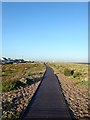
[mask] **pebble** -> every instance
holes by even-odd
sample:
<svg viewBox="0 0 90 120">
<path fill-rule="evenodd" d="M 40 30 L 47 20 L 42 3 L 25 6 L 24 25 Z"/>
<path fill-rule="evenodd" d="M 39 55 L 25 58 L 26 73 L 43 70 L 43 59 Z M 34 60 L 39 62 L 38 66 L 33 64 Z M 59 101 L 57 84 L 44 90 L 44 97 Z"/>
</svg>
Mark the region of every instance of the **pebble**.
<svg viewBox="0 0 90 120">
<path fill-rule="evenodd" d="M 31 86 L 26 86 L 25 88 L 21 89 L 11 92 L 3 93 L 2 96 L 3 96 L 2 99 L 3 97 L 2 101 L 4 105 L 3 108 L 3 113 L 4 115 L 7 114 L 8 111 L 8 114 L 11 112 L 15 113 L 14 114 L 18 111 L 22 113 L 23 111 L 26 107 L 29 101 L 33 95 L 36 89 L 40 82 L 38 82 L 34 84 L 37 84 L 35 85 L 32 84 Z M 9 100 L 9 99 L 13 102 L 9 104 L 11 104 L 11 106 L 8 104 L 9 105 L 5 104 L 6 98 Z"/>
<path fill-rule="evenodd" d="M 88 114 L 88 110 L 86 109 L 88 109 L 89 97 L 88 98 L 84 91 L 82 90 L 87 90 L 87 88 L 78 87 L 74 85 L 75 82 L 76 81 L 69 78 L 66 78 L 64 75 L 60 74 L 58 74 L 58 78 L 60 79 L 60 82 L 62 86 L 62 88 L 64 92 L 65 97 L 69 104 L 70 108 L 73 112 L 73 114 L 76 116 L 74 117 L 80 119 L 86 117 L 84 116 L 88 116 L 90 119 L 90 114 Z M 87 77 L 86 80 L 87 82 Z"/>
</svg>

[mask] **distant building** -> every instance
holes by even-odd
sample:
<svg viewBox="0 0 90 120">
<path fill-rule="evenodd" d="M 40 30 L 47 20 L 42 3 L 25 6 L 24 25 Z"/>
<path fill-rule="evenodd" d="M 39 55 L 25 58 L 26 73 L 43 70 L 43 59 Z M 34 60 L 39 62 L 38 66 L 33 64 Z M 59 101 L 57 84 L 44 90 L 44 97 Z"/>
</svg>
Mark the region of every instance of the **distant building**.
<svg viewBox="0 0 90 120">
<path fill-rule="evenodd" d="M 3 57 L 1 58 L 0 59 L 0 63 L 12 64 L 15 63 L 24 63 L 27 62 L 22 59 L 15 59 Z"/>
<path fill-rule="evenodd" d="M 7 62 L 7 58 L 3 57 L 1 58 L 0 59 L 0 63 L 6 63 Z"/>
</svg>

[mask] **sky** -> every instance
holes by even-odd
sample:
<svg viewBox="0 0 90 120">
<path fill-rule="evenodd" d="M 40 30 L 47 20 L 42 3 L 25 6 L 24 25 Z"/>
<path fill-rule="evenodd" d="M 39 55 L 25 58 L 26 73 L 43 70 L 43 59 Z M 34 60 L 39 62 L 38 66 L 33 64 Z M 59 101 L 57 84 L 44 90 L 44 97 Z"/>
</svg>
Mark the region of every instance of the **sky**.
<svg viewBox="0 0 90 120">
<path fill-rule="evenodd" d="M 2 55 L 6 57 L 16 58 L 20 58 L 38 61 L 51 61 L 72 62 L 84 62 L 88 60 L 88 4 L 87 2 L 83 2 L 79 3 L 79 2 L 74 3 L 68 2 L 57 3 L 53 2 L 49 3 L 49 2 L 44 3 L 38 2 L 39 3 L 33 2 L 35 3 L 27 2 L 18 2 L 12 3 L 8 2 L 2 4 L 2 39 L 3 37 L 2 44 Z"/>
<path fill-rule="evenodd" d="M 7 2 L 89 2 L 89 0 L 2 0 L 0 1 Z"/>
</svg>

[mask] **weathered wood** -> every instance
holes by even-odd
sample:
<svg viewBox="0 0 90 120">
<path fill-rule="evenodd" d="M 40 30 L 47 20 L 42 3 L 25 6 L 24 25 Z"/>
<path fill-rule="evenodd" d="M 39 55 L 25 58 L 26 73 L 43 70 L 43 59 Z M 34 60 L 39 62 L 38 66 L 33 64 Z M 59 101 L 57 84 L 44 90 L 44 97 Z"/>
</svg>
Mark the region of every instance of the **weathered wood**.
<svg viewBox="0 0 90 120">
<path fill-rule="evenodd" d="M 67 107 L 63 96 L 62 93 L 58 80 L 54 74 L 53 70 L 51 70 L 53 69 L 47 66 L 47 70 L 44 78 L 38 90 L 38 91 L 34 97 L 32 104 L 29 105 L 27 111 L 27 113 L 25 115 L 23 120 L 29 119 L 31 120 L 31 118 L 59 118 L 63 120 L 63 119 L 67 120 L 71 120 L 71 118 Z"/>
</svg>

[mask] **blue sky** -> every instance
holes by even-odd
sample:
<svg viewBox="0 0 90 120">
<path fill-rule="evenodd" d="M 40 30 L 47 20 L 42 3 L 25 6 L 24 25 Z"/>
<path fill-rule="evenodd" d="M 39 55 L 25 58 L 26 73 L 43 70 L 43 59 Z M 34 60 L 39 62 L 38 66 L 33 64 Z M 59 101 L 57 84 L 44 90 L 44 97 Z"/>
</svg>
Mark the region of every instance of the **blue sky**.
<svg viewBox="0 0 90 120">
<path fill-rule="evenodd" d="M 2 46 L 3 56 L 15 58 L 21 58 L 33 60 L 48 61 L 71 61 L 69 62 L 78 61 L 87 61 L 88 55 L 88 3 L 83 2 L 81 3 L 69 3 L 71 2 L 63 3 L 34 3 L 27 3 L 20 2 L 22 3 L 3 3 L 3 7 L 2 18 L 3 21 L 2 26 L 3 30 L 2 28 L 3 41 Z"/>
</svg>

